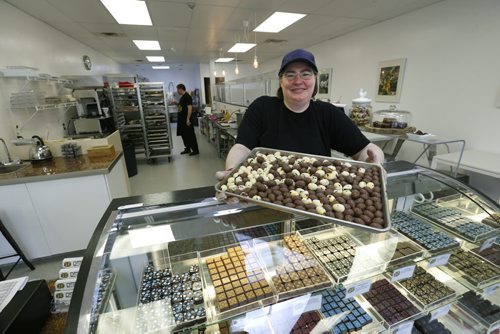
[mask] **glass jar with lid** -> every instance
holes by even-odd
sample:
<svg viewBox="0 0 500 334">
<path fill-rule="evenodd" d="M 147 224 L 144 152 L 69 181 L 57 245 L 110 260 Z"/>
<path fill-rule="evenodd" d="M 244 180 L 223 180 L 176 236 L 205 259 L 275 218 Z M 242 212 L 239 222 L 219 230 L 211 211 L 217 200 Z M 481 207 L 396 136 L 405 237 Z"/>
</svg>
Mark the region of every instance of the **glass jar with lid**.
<svg viewBox="0 0 500 334">
<path fill-rule="evenodd" d="M 365 126 L 370 124 L 371 118 L 372 109 L 371 104 L 371 99 L 366 97 L 367 92 L 365 90 L 361 89 L 359 93 L 359 97 L 352 100 L 352 106 L 350 112 L 350 117 L 353 122 L 358 126 Z"/>
<path fill-rule="evenodd" d="M 390 105 L 389 109 L 379 110 L 374 112 L 373 114 L 371 126 L 375 128 L 396 129 L 405 129 L 410 127 L 411 117 L 411 113 L 407 111 L 401 110 L 397 110 L 395 105 Z"/>
</svg>

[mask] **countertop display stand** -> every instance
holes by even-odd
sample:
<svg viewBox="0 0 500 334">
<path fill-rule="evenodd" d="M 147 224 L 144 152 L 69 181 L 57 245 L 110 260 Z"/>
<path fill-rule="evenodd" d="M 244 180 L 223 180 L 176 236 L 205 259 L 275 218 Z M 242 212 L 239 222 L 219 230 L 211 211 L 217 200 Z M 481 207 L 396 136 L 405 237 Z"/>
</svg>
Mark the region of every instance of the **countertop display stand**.
<svg viewBox="0 0 500 334">
<path fill-rule="evenodd" d="M 394 172 L 388 175 L 387 191 L 394 229 L 388 232 L 375 234 L 359 229 L 344 227 L 258 206 L 231 204 L 215 201 L 213 187 L 118 199 L 111 203 L 97 227 L 87 249 L 73 295 L 65 330 L 72 333 L 129 332 L 140 333 L 162 330 L 168 332 L 215 333 L 226 329 L 261 333 L 273 332 L 273 328 L 309 328 L 324 325 L 326 332 L 347 332 L 394 333 L 420 326 L 435 318 L 434 325 L 444 326 L 453 332 L 490 333 L 500 326 L 500 310 L 495 319 L 482 314 L 473 303 L 500 304 L 500 267 L 472 250 L 497 246 L 494 239 L 500 235 L 500 223 L 490 219 L 500 207 L 473 189 L 439 172 L 415 166 L 399 170 L 385 166 Z M 481 267 L 482 277 L 473 273 L 477 266 Z"/>
</svg>

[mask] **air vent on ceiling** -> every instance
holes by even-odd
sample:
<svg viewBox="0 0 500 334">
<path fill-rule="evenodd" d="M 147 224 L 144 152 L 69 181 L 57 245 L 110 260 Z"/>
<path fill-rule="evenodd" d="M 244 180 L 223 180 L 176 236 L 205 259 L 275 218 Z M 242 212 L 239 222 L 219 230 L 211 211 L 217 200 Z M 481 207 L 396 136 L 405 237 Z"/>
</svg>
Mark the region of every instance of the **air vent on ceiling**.
<svg viewBox="0 0 500 334">
<path fill-rule="evenodd" d="M 144 62 L 144 60 L 142 59 L 137 59 L 134 61 L 139 62 Z"/>
<path fill-rule="evenodd" d="M 278 39 L 274 39 L 270 38 L 272 39 L 267 39 L 262 43 L 265 44 L 277 44 L 287 42 L 287 40 Z"/>
<path fill-rule="evenodd" d="M 119 37 L 123 36 L 123 34 L 112 32 L 100 32 L 98 33 L 95 34 L 102 37 Z"/>
</svg>

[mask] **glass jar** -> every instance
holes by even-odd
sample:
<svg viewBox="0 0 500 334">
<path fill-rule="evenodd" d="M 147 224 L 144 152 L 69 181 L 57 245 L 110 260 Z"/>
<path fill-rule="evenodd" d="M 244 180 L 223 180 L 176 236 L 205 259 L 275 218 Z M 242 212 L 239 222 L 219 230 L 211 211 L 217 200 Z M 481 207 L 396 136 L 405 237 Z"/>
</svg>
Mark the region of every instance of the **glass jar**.
<svg viewBox="0 0 500 334">
<path fill-rule="evenodd" d="M 377 128 L 403 129 L 404 129 L 410 126 L 411 118 L 411 113 L 407 111 L 397 110 L 395 105 L 390 105 L 389 109 L 379 110 L 374 112 L 373 114 L 371 126 Z"/>
<path fill-rule="evenodd" d="M 371 99 L 366 97 L 367 92 L 361 89 L 359 93 L 359 97 L 352 100 L 352 106 L 350 110 L 350 117 L 354 124 L 358 126 L 365 126 L 370 124 L 372 111 L 371 103 Z"/>
</svg>

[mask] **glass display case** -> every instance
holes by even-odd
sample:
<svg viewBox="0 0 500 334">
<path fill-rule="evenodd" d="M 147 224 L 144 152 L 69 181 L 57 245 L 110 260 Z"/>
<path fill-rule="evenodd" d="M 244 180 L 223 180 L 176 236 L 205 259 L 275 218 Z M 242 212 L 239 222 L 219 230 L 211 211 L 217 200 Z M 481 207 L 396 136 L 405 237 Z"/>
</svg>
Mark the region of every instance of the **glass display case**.
<svg viewBox="0 0 500 334">
<path fill-rule="evenodd" d="M 375 111 L 372 117 L 371 126 L 376 128 L 393 129 L 405 129 L 411 126 L 411 113 L 407 111 L 401 110 L 397 110 L 395 105 L 391 105 L 389 109 L 379 110 Z"/>
<path fill-rule="evenodd" d="M 248 204 L 226 204 L 215 200 L 213 188 L 187 190 L 179 197 L 168 193 L 114 201 L 99 224 L 84 258 L 71 304 L 66 329 L 69 333 L 308 333 L 312 331 L 319 333 L 387 333 L 447 328 L 454 333 L 492 333 L 500 327 L 500 268 L 480 253 L 497 246 L 495 238 L 500 235 L 499 222 L 494 214 L 500 207 L 473 189 L 449 177 L 430 170 L 419 167 L 388 174 L 387 188 L 394 229 L 382 234 L 328 223 Z"/>
</svg>

